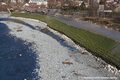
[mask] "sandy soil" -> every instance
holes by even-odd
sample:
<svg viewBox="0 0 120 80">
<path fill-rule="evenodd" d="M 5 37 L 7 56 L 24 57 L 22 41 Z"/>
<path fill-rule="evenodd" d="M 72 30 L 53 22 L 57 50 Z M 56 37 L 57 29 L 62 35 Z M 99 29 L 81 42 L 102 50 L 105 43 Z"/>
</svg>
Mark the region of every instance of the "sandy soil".
<svg viewBox="0 0 120 80">
<path fill-rule="evenodd" d="M 2 22 L 8 25 L 10 30 L 11 30 L 10 34 L 28 42 L 32 43 L 32 49 L 36 52 L 37 58 L 37 65 L 35 66 L 40 66 L 40 68 L 36 68 L 35 70 L 38 75 L 37 77 L 41 78 L 39 79 L 42 80 L 106 80 L 104 79 L 109 80 L 111 79 L 109 78 L 115 78 L 110 80 L 118 80 L 116 78 L 120 77 L 120 74 L 117 69 L 104 62 L 104 61 L 99 58 L 97 58 L 83 48 L 77 45 L 71 40 L 64 35 L 57 32 L 47 27 L 47 24 L 44 23 L 36 20 L 30 19 L 20 18 L 16 18 L 22 20 L 34 26 L 37 29 L 31 29 L 30 27 L 20 24 L 12 22 L 6 21 L 8 22 Z M 50 36 L 46 34 L 41 32 L 42 31 L 37 30 L 38 27 L 42 28 L 46 28 L 55 34 L 63 39 L 64 39 L 64 43 L 68 45 L 76 48 L 76 50 L 70 50 L 68 47 L 61 45 L 61 43 L 55 39 Z M 100 76 L 101 78 L 101 79 L 99 78 Z M 27 80 L 26 78 L 25 80 Z M 95 79 L 96 78 L 98 79 Z"/>
</svg>

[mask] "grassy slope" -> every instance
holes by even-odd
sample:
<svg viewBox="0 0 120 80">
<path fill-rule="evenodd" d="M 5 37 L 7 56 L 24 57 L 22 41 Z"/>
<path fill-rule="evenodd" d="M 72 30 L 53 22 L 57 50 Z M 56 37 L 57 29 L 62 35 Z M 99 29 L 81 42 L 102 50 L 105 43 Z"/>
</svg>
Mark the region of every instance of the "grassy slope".
<svg viewBox="0 0 120 80">
<path fill-rule="evenodd" d="M 98 56 L 102 58 L 111 64 L 113 64 L 119 68 L 120 68 L 120 52 L 119 50 L 118 54 L 113 53 L 113 51 L 111 49 L 119 42 L 117 42 L 113 40 L 97 34 L 95 34 L 85 30 L 75 28 L 71 26 L 70 26 L 58 21 L 51 17 L 40 15 L 38 14 L 34 15 L 36 14 L 20 13 L 13 13 L 12 16 L 21 17 L 31 18 L 40 20 L 46 22 L 49 26 L 50 27 L 53 29 L 54 29 L 66 35 L 70 38 L 75 42 L 80 45 L 83 46 L 90 51 L 94 53 L 94 55 Z"/>
</svg>

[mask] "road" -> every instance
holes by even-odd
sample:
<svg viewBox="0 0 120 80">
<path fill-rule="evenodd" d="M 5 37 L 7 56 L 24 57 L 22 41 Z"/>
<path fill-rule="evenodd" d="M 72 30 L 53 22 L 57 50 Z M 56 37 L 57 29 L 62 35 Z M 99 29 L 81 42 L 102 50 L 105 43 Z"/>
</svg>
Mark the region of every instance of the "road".
<svg viewBox="0 0 120 80">
<path fill-rule="evenodd" d="M 75 27 L 87 30 L 91 32 L 93 32 L 107 37 L 115 40 L 120 41 L 120 32 L 115 31 L 113 30 L 107 29 L 98 25 L 94 24 L 84 21 L 75 21 L 74 19 L 65 17 L 61 15 L 57 15 L 59 16 L 55 16 L 56 19 L 60 21 L 69 25 L 73 25 L 71 26 Z"/>
</svg>

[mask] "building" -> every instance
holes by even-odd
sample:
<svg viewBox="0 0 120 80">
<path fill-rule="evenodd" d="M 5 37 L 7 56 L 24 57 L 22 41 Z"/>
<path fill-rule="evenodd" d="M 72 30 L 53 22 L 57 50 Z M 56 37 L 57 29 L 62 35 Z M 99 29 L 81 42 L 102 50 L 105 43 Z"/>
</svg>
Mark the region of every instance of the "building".
<svg viewBox="0 0 120 80">
<path fill-rule="evenodd" d="M 47 8 L 48 5 L 48 1 L 46 0 L 29 0 L 28 4 L 29 3 L 35 3 L 40 6 L 43 6 Z"/>
<path fill-rule="evenodd" d="M 24 11 L 25 10 L 29 12 L 37 12 L 37 9 L 40 7 L 36 4 L 38 3 L 26 3 L 24 7 Z"/>
<path fill-rule="evenodd" d="M 40 12 L 44 10 L 48 7 L 48 3 L 47 0 L 28 0 L 30 1 L 23 6 L 23 10 L 30 12 Z"/>
<path fill-rule="evenodd" d="M 63 6 L 61 5 L 63 5 L 65 0 L 48 0 L 48 7 L 51 8 L 59 8 Z"/>
<path fill-rule="evenodd" d="M 24 3 L 24 0 L 10 0 L 11 3 L 17 3 L 15 4 L 20 3 Z"/>
<path fill-rule="evenodd" d="M 0 11 L 7 11 L 7 4 L 3 2 L 0 2 Z"/>
<path fill-rule="evenodd" d="M 0 0 L 1 1 L 6 3 L 7 4 L 7 8 L 12 9 L 12 10 L 19 9 L 17 10 L 21 9 L 21 8 L 25 2 L 25 1 L 29 1 L 27 0 Z"/>
</svg>

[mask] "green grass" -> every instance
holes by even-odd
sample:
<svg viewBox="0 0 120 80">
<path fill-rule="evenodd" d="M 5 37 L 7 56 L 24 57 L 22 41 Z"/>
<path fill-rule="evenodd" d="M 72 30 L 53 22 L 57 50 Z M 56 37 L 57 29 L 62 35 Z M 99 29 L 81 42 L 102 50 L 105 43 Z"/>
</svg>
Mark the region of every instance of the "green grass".
<svg viewBox="0 0 120 80">
<path fill-rule="evenodd" d="M 114 46 L 117 44 L 118 44 L 118 42 L 108 38 L 94 33 L 81 29 L 75 28 L 69 25 L 68 25 L 56 20 L 55 18 L 44 15 L 35 14 L 25 13 L 13 13 L 12 16 L 18 17 L 22 17 L 35 19 L 40 20 L 47 23 L 49 27 L 60 32 L 64 34 L 73 40 L 75 43 L 80 45 L 81 46 L 85 47 L 85 48 L 93 53 L 93 55 L 99 56 L 100 57 L 109 63 L 116 66 L 116 67 L 120 69 L 120 50 L 117 50 L 117 55 L 115 51 L 112 51 L 118 49 Z"/>
</svg>

